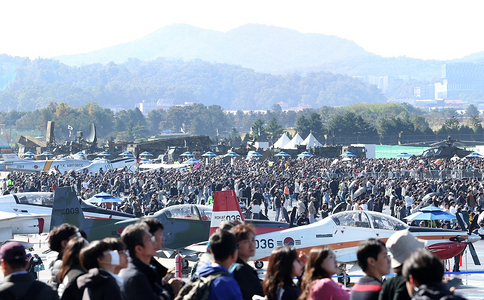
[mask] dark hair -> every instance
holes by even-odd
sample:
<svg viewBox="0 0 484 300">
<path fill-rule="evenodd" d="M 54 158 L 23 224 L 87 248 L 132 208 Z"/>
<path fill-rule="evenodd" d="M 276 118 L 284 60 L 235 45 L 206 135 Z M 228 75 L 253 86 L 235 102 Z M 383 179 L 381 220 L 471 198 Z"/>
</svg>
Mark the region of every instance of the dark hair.
<svg viewBox="0 0 484 300">
<path fill-rule="evenodd" d="M 49 248 L 54 251 L 61 253 L 63 252 L 62 246 L 62 242 L 66 240 L 68 241 L 69 239 L 79 231 L 77 227 L 73 225 L 66 223 L 65 223 L 52 229 L 49 234 Z"/>
<path fill-rule="evenodd" d="M 76 267 L 80 266 L 80 260 L 79 256 L 82 249 L 86 247 L 87 241 L 81 237 L 77 237 L 70 240 L 69 241 L 66 246 L 62 258 L 62 265 L 59 270 L 56 277 L 57 278 L 57 282 L 61 283 L 64 279 L 65 275 L 72 269 Z"/>
<path fill-rule="evenodd" d="M 230 232 L 234 234 L 236 236 L 237 242 L 238 242 L 249 239 L 250 235 L 251 234 L 255 236 L 255 233 L 251 224 L 246 224 L 242 223 L 242 224 L 237 225 L 230 229 Z"/>
<path fill-rule="evenodd" d="M 148 231 L 149 233 L 149 226 L 143 222 L 132 224 L 126 227 L 123 231 L 121 235 L 121 241 L 125 244 L 127 249 L 129 252 L 130 257 L 135 258 L 135 247 L 139 245 L 144 247 L 143 241 L 145 232 Z"/>
<path fill-rule="evenodd" d="M 11 269 L 15 271 L 18 270 L 26 270 L 27 266 L 28 260 L 20 259 L 16 259 L 12 260 L 4 260 L 6 263 Z"/>
<path fill-rule="evenodd" d="M 358 265 L 359 265 L 363 272 L 366 272 L 368 265 L 367 259 L 371 257 L 377 260 L 383 246 L 384 250 L 386 247 L 385 243 L 378 239 L 370 238 L 360 243 L 358 247 L 357 254 Z"/>
<path fill-rule="evenodd" d="M 111 245 L 103 241 L 93 241 L 86 247 L 81 250 L 80 255 L 80 260 L 82 267 L 86 270 L 88 270 L 99 267 L 98 258 L 103 257 L 105 251 L 111 250 L 110 246 Z"/>
<path fill-rule="evenodd" d="M 212 253 L 216 261 L 224 261 L 228 258 L 236 251 L 238 246 L 237 241 L 235 235 L 230 232 L 226 230 L 217 230 L 210 238 L 209 242 Z"/>
<path fill-rule="evenodd" d="M 148 225 L 149 227 L 149 231 L 152 235 L 153 234 L 160 229 L 164 231 L 164 227 L 160 220 L 156 218 L 148 217 L 149 218 L 144 218 L 139 220 L 139 222 L 142 222 Z"/>
<path fill-rule="evenodd" d="M 308 298 L 311 286 L 314 281 L 318 279 L 331 278 L 331 276 L 326 270 L 322 268 L 322 263 L 329 255 L 332 250 L 329 246 L 324 246 L 320 247 L 315 247 L 311 249 L 309 255 L 308 260 L 306 264 L 305 271 L 302 278 L 301 291 L 301 296 L 297 299 L 304 299 Z"/>
<path fill-rule="evenodd" d="M 273 250 L 269 258 L 269 262 L 267 270 L 265 277 L 263 281 L 263 290 L 268 300 L 273 300 L 277 299 L 276 294 L 277 288 L 286 285 L 284 284 L 293 285 L 293 279 L 292 275 L 293 271 L 293 264 L 294 260 L 298 259 L 298 255 L 296 249 L 291 246 L 283 246 L 285 247 L 280 247 Z"/>
<path fill-rule="evenodd" d="M 427 250 L 421 249 L 410 256 L 404 263 L 402 273 L 405 279 L 409 282 L 409 277 L 410 275 L 420 284 L 441 283 L 444 273 L 444 267 L 442 261 L 436 256 Z"/>
<path fill-rule="evenodd" d="M 104 238 L 102 241 L 110 245 L 110 250 L 121 251 L 126 250 L 126 245 L 119 239 L 111 237 L 107 237 L 109 238 Z"/>
</svg>

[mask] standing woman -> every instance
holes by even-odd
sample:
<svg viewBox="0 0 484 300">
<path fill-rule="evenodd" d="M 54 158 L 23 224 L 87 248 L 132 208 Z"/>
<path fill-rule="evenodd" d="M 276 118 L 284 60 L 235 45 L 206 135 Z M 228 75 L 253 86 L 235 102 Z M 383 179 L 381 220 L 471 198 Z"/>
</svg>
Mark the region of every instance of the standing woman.
<svg viewBox="0 0 484 300">
<path fill-rule="evenodd" d="M 82 299 L 82 294 L 79 289 L 76 282 L 77 278 L 86 272 L 81 266 L 79 256 L 82 249 L 88 246 L 88 242 L 82 237 L 77 237 L 70 240 L 67 244 L 64 250 L 64 254 L 62 258 L 62 264 L 57 275 L 57 280 L 60 284 L 57 290 L 60 299 L 65 300 L 78 300 Z"/>
<path fill-rule="evenodd" d="M 322 247 L 315 247 L 311 249 L 305 271 L 302 279 L 300 300 L 310 300 L 314 299 L 323 300 L 350 300 L 350 290 L 335 282 L 330 278 L 339 271 L 334 252 L 327 246 Z"/>
<path fill-rule="evenodd" d="M 293 279 L 296 277 L 300 277 L 303 271 L 304 265 L 299 258 L 296 249 L 291 246 L 278 247 L 271 253 L 267 270 L 263 283 L 263 289 L 266 296 L 267 300 L 297 300 L 300 294 L 300 290 L 294 283 Z"/>
<path fill-rule="evenodd" d="M 256 242 L 255 241 L 255 234 L 251 225 L 244 224 L 240 224 L 235 226 L 230 230 L 236 237 L 238 245 L 238 257 L 236 263 L 232 266 L 230 270 L 238 284 L 242 293 L 243 299 L 250 300 L 255 295 L 263 296 L 262 284 L 258 277 L 257 272 L 252 267 L 247 264 L 249 258 L 255 255 Z"/>
</svg>

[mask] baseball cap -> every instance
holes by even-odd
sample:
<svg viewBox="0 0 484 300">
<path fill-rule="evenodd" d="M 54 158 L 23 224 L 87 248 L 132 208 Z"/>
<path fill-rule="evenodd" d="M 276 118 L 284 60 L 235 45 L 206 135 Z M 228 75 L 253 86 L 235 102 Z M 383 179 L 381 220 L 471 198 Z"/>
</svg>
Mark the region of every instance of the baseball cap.
<svg viewBox="0 0 484 300">
<path fill-rule="evenodd" d="M 404 261 L 408 258 L 415 252 L 425 247 L 427 243 L 425 240 L 418 239 L 414 236 L 407 230 L 402 230 L 393 234 L 386 242 L 386 246 L 390 253 L 391 257 L 391 262 L 392 268 L 396 268 L 403 265 Z"/>
<path fill-rule="evenodd" d="M 0 247 L 0 259 L 2 259 L 6 261 L 19 260 L 26 260 L 26 254 L 24 246 L 21 244 L 17 242 L 7 242 L 7 243 Z"/>
</svg>

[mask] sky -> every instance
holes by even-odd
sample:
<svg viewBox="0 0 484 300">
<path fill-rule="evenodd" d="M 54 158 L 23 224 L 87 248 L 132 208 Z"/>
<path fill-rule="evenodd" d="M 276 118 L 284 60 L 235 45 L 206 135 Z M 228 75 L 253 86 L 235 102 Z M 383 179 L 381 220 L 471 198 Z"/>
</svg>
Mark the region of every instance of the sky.
<svg viewBox="0 0 484 300">
<path fill-rule="evenodd" d="M 239 1 L 231 0 L 139 0 L 135 1 L 87 0 L 80 1 L 66 0 L 11 0 L 0 3 L 0 53 L 16 56 L 27 56 L 33 59 L 40 57 L 46 58 L 58 55 L 84 53 L 110 46 L 135 40 L 153 32 L 162 27 L 173 24 L 188 24 L 203 28 L 225 32 L 248 23 L 263 24 L 293 29 L 303 33 L 317 33 L 333 35 L 353 41 L 366 50 L 385 57 L 407 56 L 415 58 L 444 60 L 458 58 L 484 50 L 484 40 L 478 32 L 484 27 L 482 12 L 484 2 L 477 0 L 461 1 L 437 0 L 300 0 L 296 1 L 250 0 Z"/>
</svg>

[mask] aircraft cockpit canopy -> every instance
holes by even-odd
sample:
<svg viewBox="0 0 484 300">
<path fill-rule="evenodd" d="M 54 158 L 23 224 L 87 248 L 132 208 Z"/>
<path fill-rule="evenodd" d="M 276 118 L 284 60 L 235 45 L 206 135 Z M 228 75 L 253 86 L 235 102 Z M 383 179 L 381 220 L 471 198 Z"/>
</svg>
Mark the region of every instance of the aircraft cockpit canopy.
<svg viewBox="0 0 484 300">
<path fill-rule="evenodd" d="M 18 204 L 39 205 L 45 206 L 52 207 L 54 202 L 54 194 L 50 192 L 34 192 L 30 193 L 23 193 L 13 194 L 14 197 L 17 203 Z"/>
<path fill-rule="evenodd" d="M 378 229 L 383 230 L 402 230 L 408 228 L 408 225 L 401 221 L 393 217 L 382 214 L 366 211 L 345 211 L 347 212 L 338 213 L 331 216 L 332 219 L 337 226 L 351 227 L 370 228 Z"/>
<path fill-rule="evenodd" d="M 185 205 L 177 205 L 168 207 L 164 209 L 164 212 L 168 218 L 180 219 L 191 220 L 203 220 L 207 221 L 211 219 L 212 212 L 210 207 L 206 207 L 187 204 Z"/>
</svg>

